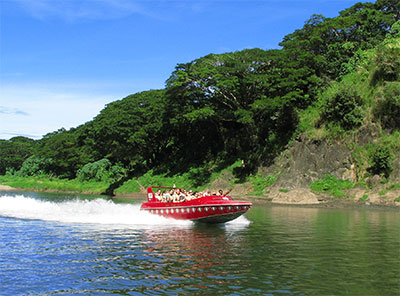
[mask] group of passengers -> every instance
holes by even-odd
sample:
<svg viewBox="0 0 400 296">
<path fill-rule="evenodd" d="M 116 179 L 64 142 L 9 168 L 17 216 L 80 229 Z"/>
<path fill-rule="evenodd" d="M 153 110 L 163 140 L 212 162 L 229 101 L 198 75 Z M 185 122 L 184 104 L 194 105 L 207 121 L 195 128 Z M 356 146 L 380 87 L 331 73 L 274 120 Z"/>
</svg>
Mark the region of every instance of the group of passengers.
<svg viewBox="0 0 400 296">
<path fill-rule="evenodd" d="M 185 189 L 175 188 L 174 189 L 161 191 L 159 188 L 155 194 L 155 198 L 160 201 L 163 202 L 180 202 L 189 201 L 195 199 L 200 198 L 204 196 L 217 195 L 223 196 L 224 195 L 222 190 L 219 190 L 219 192 L 214 194 L 208 191 L 193 192 L 192 190 L 186 191 Z"/>
</svg>

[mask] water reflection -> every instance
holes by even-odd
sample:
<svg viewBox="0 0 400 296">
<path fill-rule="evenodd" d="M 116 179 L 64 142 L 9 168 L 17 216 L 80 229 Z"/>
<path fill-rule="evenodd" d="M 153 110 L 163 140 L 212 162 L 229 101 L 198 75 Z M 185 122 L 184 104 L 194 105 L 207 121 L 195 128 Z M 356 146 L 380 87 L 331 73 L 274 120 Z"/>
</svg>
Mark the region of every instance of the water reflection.
<svg viewBox="0 0 400 296">
<path fill-rule="evenodd" d="M 159 274 L 163 279 L 168 281 L 169 288 L 171 288 L 171 279 L 177 287 L 183 285 L 187 288 L 199 289 L 208 287 L 211 282 L 204 279 L 212 279 L 213 284 L 217 285 L 223 282 L 227 278 L 223 275 L 229 274 L 234 275 L 233 271 L 239 267 L 244 268 L 246 264 L 242 264 L 237 251 L 243 249 L 244 238 L 237 233 L 245 230 L 247 226 L 244 225 L 231 228 L 224 226 L 213 226 L 193 224 L 191 228 L 181 228 L 154 230 L 146 230 L 144 234 L 146 242 L 144 252 L 157 259 L 155 265 L 150 266 L 151 270 L 157 270 Z M 230 266 L 226 269 L 221 269 L 221 266 Z M 164 288 L 160 286 L 159 289 Z"/>
</svg>

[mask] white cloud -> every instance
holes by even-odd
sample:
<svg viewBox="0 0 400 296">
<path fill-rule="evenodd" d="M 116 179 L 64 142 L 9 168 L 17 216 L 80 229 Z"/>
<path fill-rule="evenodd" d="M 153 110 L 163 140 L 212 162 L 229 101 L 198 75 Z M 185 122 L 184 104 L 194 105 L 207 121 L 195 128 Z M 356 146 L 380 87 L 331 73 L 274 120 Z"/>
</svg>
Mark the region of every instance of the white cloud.
<svg viewBox="0 0 400 296">
<path fill-rule="evenodd" d="M 0 92 L 0 139 L 8 139 L 14 136 L 23 135 L 35 138 L 40 138 L 47 133 L 55 131 L 61 128 L 67 129 L 78 126 L 86 122 L 91 120 L 104 108 L 105 104 L 120 98 L 107 95 L 102 95 L 88 89 L 71 88 L 56 86 L 32 85 L 2 85 Z"/>
</svg>

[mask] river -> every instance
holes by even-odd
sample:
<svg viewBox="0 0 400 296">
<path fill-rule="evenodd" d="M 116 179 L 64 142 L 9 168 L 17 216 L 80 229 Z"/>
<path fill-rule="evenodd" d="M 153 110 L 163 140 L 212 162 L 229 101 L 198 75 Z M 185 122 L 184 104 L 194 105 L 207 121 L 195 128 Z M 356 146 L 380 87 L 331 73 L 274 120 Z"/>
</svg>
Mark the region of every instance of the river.
<svg viewBox="0 0 400 296">
<path fill-rule="evenodd" d="M 94 196 L 78 196 L 59 194 L 0 192 L 0 295 L 350 295 L 400 295 L 400 214 L 398 209 L 341 209 L 262 205 L 256 205 L 244 216 L 224 225 L 200 225 L 187 221 L 178 221 L 161 218 L 140 211 L 138 202 L 117 202 Z"/>
</svg>

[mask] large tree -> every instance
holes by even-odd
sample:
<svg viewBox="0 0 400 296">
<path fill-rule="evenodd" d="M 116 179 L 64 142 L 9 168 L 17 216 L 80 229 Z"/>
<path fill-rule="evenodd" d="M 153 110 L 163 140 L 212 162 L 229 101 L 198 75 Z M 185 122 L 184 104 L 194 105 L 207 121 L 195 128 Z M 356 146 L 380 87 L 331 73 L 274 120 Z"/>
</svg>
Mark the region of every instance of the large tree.
<svg viewBox="0 0 400 296">
<path fill-rule="evenodd" d="M 9 140 L 0 140 L 0 176 L 6 173 L 7 169 L 19 170 L 23 162 L 34 153 L 36 146 L 36 141 L 32 139 L 24 137 L 14 137 Z"/>
<path fill-rule="evenodd" d="M 150 169 L 160 158 L 161 149 L 166 145 L 165 138 L 161 136 L 162 128 L 162 121 L 164 110 L 164 90 L 152 90 L 135 94 L 107 105 L 94 120 L 79 128 L 78 143 L 85 148 L 94 160 L 105 158 L 109 159 L 112 163 L 122 163 L 126 168 L 135 169 Z"/>
<path fill-rule="evenodd" d="M 398 1 L 391 1 L 379 1 L 375 4 L 371 3 L 358 3 L 348 9 L 341 11 L 339 16 L 334 18 L 326 18 L 321 15 L 313 15 L 305 24 L 302 29 L 297 30 L 291 34 L 287 35 L 280 44 L 284 50 L 291 52 L 297 56 L 299 61 L 314 69 L 319 77 L 333 80 L 337 78 L 342 69 L 342 65 L 348 61 L 355 53 L 359 49 L 367 49 L 372 48 L 384 39 L 398 15 Z"/>
<path fill-rule="evenodd" d="M 216 55 L 212 54 L 185 64 L 178 65 L 167 82 L 168 117 L 166 123 L 173 139 L 176 155 L 185 155 L 185 151 L 191 150 L 192 159 L 201 159 L 206 155 L 212 155 L 223 153 L 233 159 L 241 158 L 247 167 L 252 167 L 258 163 L 261 157 L 266 151 L 271 149 L 272 142 L 286 141 L 294 128 L 296 120 L 295 107 L 297 102 L 301 101 L 306 95 L 304 91 L 304 80 L 310 74 L 308 69 L 294 66 L 284 60 L 288 57 L 277 50 L 266 51 L 259 49 L 251 49 L 238 52 Z"/>
</svg>

